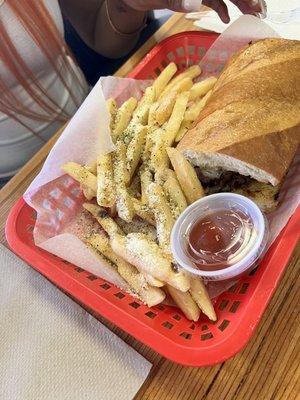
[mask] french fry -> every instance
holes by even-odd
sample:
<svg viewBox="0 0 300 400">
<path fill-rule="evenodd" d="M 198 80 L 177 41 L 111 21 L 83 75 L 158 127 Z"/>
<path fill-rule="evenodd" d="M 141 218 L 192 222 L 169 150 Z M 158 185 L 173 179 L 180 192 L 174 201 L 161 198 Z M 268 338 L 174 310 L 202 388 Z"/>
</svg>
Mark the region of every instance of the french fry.
<svg viewBox="0 0 300 400">
<path fill-rule="evenodd" d="M 140 174 L 138 173 L 136 173 L 133 178 L 129 187 L 128 188 L 128 192 L 131 197 L 135 197 L 139 199 L 141 196 L 141 185 Z"/>
<path fill-rule="evenodd" d="M 145 92 L 142 98 L 139 102 L 137 107 L 134 113 L 131 121 L 129 125 L 130 129 L 136 125 L 137 124 L 146 125 L 148 120 L 149 112 L 152 104 L 155 100 L 155 90 L 153 86 L 151 86 L 146 88 Z"/>
<path fill-rule="evenodd" d="M 207 94 L 214 86 L 217 80 L 218 79 L 214 77 L 210 77 L 206 79 L 193 85 L 190 91 L 190 100 L 193 101 L 200 97 L 201 97 Z"/>
<path fill-rule="evenodd" d="M 176 101 L 177 94 L 176 91 L 171 91 L 166 94 L 160 101 L 155 113 L 155 120 L 160 126 L 164 124 L 169 118 L 171 114 Z"/>
<path fill-rule="evenodd" d="M 182 311 L 187 318 L 187 319 L 191 320 L 195 322 L 199 320 L 200 316 L 200 311 L 196 303 L 189 292 L 183 292 L 169 285 L 167 287 L 168 291 L 173 299 L 177 305 Z"/>
<path fill-rule="evenodd" d="M 82 185 L 81 189 L 82 187 L 83 194 L 86 200 L 90 201 L 94 198 L 96 197 L 96 193 L 91 189 Z"/>
<path fill-rule="evenodd" d="M 127 222 L 131 222 L 135 214 L 135 210 L 133 205 L 132 200 L 125 186 L 123 187 L 119 186 L 117 189 L 116 202 L 116 207 L 118 215 L 125 221 Z"/>
<path fill-rule="evenodd" d="M 165 68 L 155 80 L 153 84 L 153 86 L 155 93 L 155 99 L 157 99 L 162 92 L 166 87 L 170 81 L 177 71 L 177 67 L 175 63 L 172 62 Z"/>
<path fill-rule="evenodd" d="M 185 196 L 187 200 L 188 204 L 191 204 L 200 198 L 204 197 L 204 190 L 201 184 L 193 167 L 185 157 L 177 150 L 170 147 L 166 149 L 180 185 Z"/>
<path fill-rule="evenodd" d="M 156 287 L 149 285 L 145 277 L 133 266 L 125 261 L 121 259 L 118 263 L 118 271 L 125 281 L 131 286 L 135 293 L 137 293 L 140 298 L 148 307 L 152 307 L 160 303 L 165 299 L 166 295 L 164 291 L 157 286 Z"/>
<path fill-rule="evenodd" d="M 155 183 L 151 183 L 149 187 L 147 192 L 149 204 L 154 213 L 155 217 L 157 233 L 158 241 L 160 246 L 165 253 L 171 255 L 170 240 L 171 231 L 175 222 L 172 212 L 168 204 L 163 191 L 162 187 Z"/>
<path fill-rule="evenodd" d="M 169 164 L 169 160 L 166 151 L 166 147 L 171 146 L 174 142 L 186 111 L 187 103 L 188 105 L 189 93 L 187 92 L 183 92 L 177 96 L 176 102 L 171 115 L 170 119 L 167 124 L 165 130 L 157 139 L 152 149 L 150 161 L 151 166 L 153 170 L 157 170 L 161 168 L 167 168 Z"/>
<path fill-rule="evenodd" d="M 97 191 L 97 177 L 88 170 L 88 169 L 81 165 L 74 162 L 68 162 L 61 167 L 62 170 L 69 175 L 75 180 L 77 181 L 84 186 L 87 187 L 96 193 Z"/>
<path fill-rule="evenodd" d="M 164 144 L 164 142 L 162 138 L 160 138 L 154 145 L 151 152 L 150 162 L 151 170 L 155 171 L 160 168 L 168 168 L 169 164 L 169 160 L 166 152 L 166 148 Z"/>
<path fill-rule="evenodd" d="M 176 100 L 178 94 L 189 90 L 193 85 L 192 79 L 188 78 L 184 78 L 176 84 L 172 90 L 168 92 L 159 100 L 157 109 L 156 109 L 154 118 L 159 125 L 163 125 L 170 117 L 172 113 Z"/>
<path fill-rule="evenodd" d="M 176 179 L 176 177 L 175 172 L 169 168 L 165 169 L 163 168 L 159 168 L 155 173 L 155 181 L 158 185 L 163 186 L 166 181 L 167 180 L 169 176 L 175 176 Z"/>
<path fill-rule="evenodd" d="M 114 161 L 114 169 L 115 179 L 117 183 L 123 183 L 128 184 L 130 180 L 130 176 L 129 172 L 127 168 L 127 146 L 122 142 L 118 142 L 116 146 L 116 149 Z"/>
<path fill-rule="evenodd" d="M 188 91 L 193 87 L 193 81 L 190 77 L 186 77 L 186 78 L 181 79 L 173 86 L 172 91 L 174 91 L 178 94 L 183 92 Z M 164 97 L 166 95 L 165 93 Z M 161 100 L 163 97 L 160 99 Z"/>
<path fill-rule="evenodd" d="M 182 291 L 188 291 L 190 284 L 189 279 L 182 273 L 173 271 L 171 262 L 167 259 L 162 251 L 156 243 L 149 240 L 145 235 L 132 233 L 124 237 L 120 235 L 115 235 L 111 238 L 110 243 L 113 251 L 128 262 L 136 267 L 140 272 L 144 272 L 151 275 L 161 281 L 165 282 Z"/>
<path fill-rule="evenodd" d="M 118 234 L 122 235 L 124 233 L 121 229 L 113 219 L 112 219 L 107 211 L 97 205 L 88 203 L 84 203 L 83 208 L 89 212 L 96 220 L 100 225 L 108 234 L 110 236 L 114 236 L 112 235 Z"/>
<path fill-rule="evenodd" d="M 161 281 L 155 278 L 151 275 L 146 273 L 143 273 L 144 276 L 148 284 L 154 287 L 163 287 L 165 285 L 164 282 Z"/>
<path fill-rule="evenodd" d="M 175 141 L 176 143 L 180 141 L 185 135 L 190 128 L 192 124 L 192 122 L 190 121 L 186 121 L 185 118 L 182 122 L 178 132 L 176 136 Z"/>
<path fill-rule="evenodd" d="M 164 133 L 163 138 L 165 146 L 172 146 L 172 143 L 173 144 L 181 124 L 185 114 L 187 105 L 189 100 L 189 92 L 184 92 L 180 94 L 177 97 L 172 114 L 168 123 L 167 123 L 165 135 Z"/>
<path fill-rule="evenodd" d="M 161 169 L 155 172 L 155 182 L 161 186 L 162 186 L 165 193 L 167 199 L 171 206 L 171 210 L 175 220 L 179 215 L 187 206 L 187 202 L 178 180 L 174 171 L 170 169 Z"/>
<path fill-rule="evenodd" d="M 151 307 L 160 303 L 164 300 L 165 294 L 162 290 L 149 286 L 149 285 L 144 275 L 139 272 L 135 267 L 124 260 L 113 251 L 109 243 L 108 238 L 100 234 L 94 234 L 86 241 L 91 245 L 99 252 L 105 256 L 109 260 L 116 265 L 118 271 L 122 278 L 127 282 L 134 292 L 138 294 L 142 300 L 150 307 Z"/>
<path fill-rule="evenodd" d="M 140 161 L 143 152 L 143 148 L 145 143 L 147 131 L 146 127 L 141 125 L 140 127 L 140 131 L 138 131 L 129 144 L 127 150 L 127 169 L 129 172 L 129 179 L 131 180 L 133 176 Z"/>
<path fill-rule="evenodd" d="M 118 140 L 119 143 L 122 142 L 124 143 L 126 147 L 128 147 L 131 141 L 138 136 L 141 131 L 145 128 L 144 125 L 139 122 L 133 122 L 133 119 L 132 119 L 128 126 L 122 133 L 119 137 Z"/>
<path fill-rule="evenodd" d="M 113 263 L 117 265 L 116 259 L 113 258 L 113 252 L 110 246 L 108 237 L 103 233 L 93 233 L 86 239 L 87 243 L 91 244 L 94 248 L 104 255 L 106 258 L 110 259 Z"/>
<path fill-rule="evenodd" d="M 208 294 L 205 286 L 203 282 L 200 278 L 193 277 L 191 280 L 191 284 L 190 291 L 192 297 L 204 314 L 207 315 L 210 320 L 214 321 L 218 320 L 213 306 Z"/>
<path fill-rule="evenodd" d="M 144 147 L 142 155 L 142 159 L 143 163 L 148 163 L 149 159 L 151 155 L 151 152 L 153 144 L 152 140 L 151 133 L 149 130 L 149 126 L 148 128 L 148 133 L 147 133 Z"/>
<path fill-rule="evenodd" d="M 117 105 L 114 99 L 111 98 L 106 101 L 106 102 L 108 110 L 110 114 L 110 129 L 113 130 L 114 128 L 115 123 L 115 119 L 117 112 Z"/>
<path fill-rule="evenodd" d="M 95 175 L 97 175 L 97 162 L 96 160 L 92 162 L 86 165 L 85 164 L 85 168 L 89 170 L 89 172 L 90 172 Z"/>
<path fill-rule="evenodd" d="M 137 100 L 132 97 L 125 101 L 122 105 L 118 110 L 115 119 L 114 127 L 112 133 L 112 137 L 114 141 L 116 141 L 121 133 L 126 129 L 129 123 L 133 113 L 137 105 Z"/>
<path fill-rule="evenodd" d="M 186 112 L 184 118 L 186 121 L 195 122 L 198 117 L 201 111 L 202 111 L 210 97 L 212 93 L 212 90 L 210 90 L 200 101 L 196 101 Z"/>
<path fill-rule="evenodd" d="M 152 150 L 156 142 L 158 141 L 159 137 L 163 135 L 165 127 L 159 127 L 158 125 L 154 125 L 150 127 L 148 127 L 147 137 L 146 135 L 146 141 L 143 152 L 142 157 L 143 161 L 147 163 L 150 159 Z"/>
<path fill-rule="evenodd" d="M 114 180 L 113 171 L 112 160 L 112 156 L 111 152 L 98 157 L 97 162 L 97 202 L 100 206 L 105 207 L 112 207 L 115 203 L 116 197 Z"/>
<path fill-rule="evenodd" d="M 172 212 L 175 219 L 177 219 L 182 212 L 187 208 L 187 202 L 183 192 L 177 179 L 175 174 L 174 172 L 174 176 L 169 176 L 166 180 L 163 186 L 164 191 L 166 194 L 166 196 L 170 203 L 174 205 L 174 207 L 171 207 Z"/>
<path fill-rule="evenodd" d="M 96 192 L 84 185 L 81 185 L 82 190 L 85 197 L 88 201 L 89 201 L 96 197 Z M 84 166 L 90 172 L 95 175 L 97 174 L 97 162 L 95 161 L 91 163 Z"/>
<path fill-rule="evenodd" d="M 150 86 L 146 88 L 144 93 L 141 99 L 138 103 L 137 109 L 136 109 L 134 113 L 134 117 L 137 118 L 137 114 L 139 114 L 140 108 L 141 110 L 143 106 L 147 104 L 148 105 L 152 105 L 152 104 L 155 100 L 155 91 L 153 87 L 154 86 Z"/>
<path fill-rule="evenodd" d="M 126 235 L 130 233 L 142 233 L 147 236 L 150 240 L 155 241 L 157 240 L 157 236 L 156 229 L 153 225 L 150 224 L 146 221 L 139 218 L 134 218 L 132 222 L 128 223 L 118 217 L 115 221 L 122 230 Z"/>
<path fill-rule="evenodd" d="M 119 216 L 127 222 L 131 222 L 135 213 L 131 198 L 127 190 L 126 186 L 130 179 L 129 173 L 126 166 L 126 148 L 123 142 L 119 142 L 117 145 L 117 150 L 116 150 L 113 164 L 116 189 L 116 208 Z"/>
<path fill-rule="evenodd" d="M 130 289 L 129 286 L 126 281 L 122 278 L 123 282 L 120 282 L 120 275 L 118 271 L 117 266 L 108 259 L 101 253 L 97 250 L 89 243 L 86 240 L 85 242 L 86 247 L 90 250 L 90 251 L 98 260 L 100 262 L 101 268 L 105 267 L 105 273 L 106 277 L 108 275 L 114 279 L 114 278 L 118 279 L 119 283 L 124 285 L 124 289 L 126 287 L 128 291 Z"/>
<path fill-rule="evenodd" d="M 148 127 L 150 127 L 157 124 L 156 117 L 156 110 L 158 109 L 159 105 L 159 103 L 158 102 L 154 102 L 150 107 L 149 109 L 148 120 Z"/>
<path fill-rule="evenodd" d="M 161 93 L 160 97 L 162 97 L 167 93 L 173 89 L 176 84 L 185 78 L 188 78 L 193 79 L 200 75 L 201 73 L 201 68 L 197 65 L 195 65 L 190 67 L 183 72 L 181 73 L 173 79 L 171 81 L 165 88 Z"/>
<path fill-rule="evenodd" d="M 132 198 L 132 202 L 134 207 L 135 214 L 146 221 L 150 224 L 155 226 L 156 222 L 155 223 L 155 218 L 153 213 L 150 209 L 147 204 L 144 204 L 140 201 L 134 198 Z"/>
<path fill-rule="evenodd" d="M 140 170 L 141 184 L 141 198 L 142 202 L 146 204 L 147 202 L 147 190 L 149 186 L 153 181 L 153 177 L 151 172 L 150 169 L 143 165 Z"/>
</svg>

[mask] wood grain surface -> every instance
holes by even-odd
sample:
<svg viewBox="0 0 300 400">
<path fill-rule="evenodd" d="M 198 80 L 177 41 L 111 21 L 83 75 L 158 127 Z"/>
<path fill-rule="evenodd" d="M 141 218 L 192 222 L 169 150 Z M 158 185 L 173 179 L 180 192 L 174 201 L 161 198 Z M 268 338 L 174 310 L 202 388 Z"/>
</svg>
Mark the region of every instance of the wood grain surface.
<svg viewBox="0 0 300 400">
<path fill-rule="evenodd" d="M 195 368 L 183 367 L 168 361 L 97 315 L 97 318 L 154 364 L 148 378 L 139 392 L 136 396 L 136 400 L 167 400 L 171 399 L 188 400 L 291 400 L 300 399 L 300 326 L 299 322 L 300 286 L 299 266 L 300 262 L 300 245 L 298 244 L 284 275 L 254 335 L 243 351 L 231 359 L 222 364 L 208 368 Z M 4 232 L 6 218 L 12 206 L 23 193 L 29 184 L 39 171 L 49 151 L 62 131 L 61 129 L 0 192 L 0 235 L 1 243 L 7 245 Z M 129 59 L 118 71 L 116 75 L 125 76 L 157 42 L 172 34 L 194 29 L 191 21 L 187 21 L 180 14 L 176 14 Z"/>
</svg>

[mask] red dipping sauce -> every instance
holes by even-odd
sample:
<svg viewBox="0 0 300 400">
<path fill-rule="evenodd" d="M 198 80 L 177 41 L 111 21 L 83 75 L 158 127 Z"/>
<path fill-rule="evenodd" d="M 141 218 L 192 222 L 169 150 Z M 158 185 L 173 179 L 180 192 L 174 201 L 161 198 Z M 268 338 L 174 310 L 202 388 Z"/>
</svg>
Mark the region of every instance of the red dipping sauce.
<svg viewBox="0 0 300 400">
<path fill-rule="evenodd" d="M 253 222 L 247 214 L 239 210 L 231 210 L 221 209 L 210 213 L 199 219 L 193 224 L 189 232 L 187 250 L 195 264 L 202 270 L 220 270 L 226 268 L 231 264 L 230 260 L 234 258 L 242 250 L 249 238 L 249 233 L 253 228 Z"/>
<path fill-rule="evenodd" d="M 207 280 L 227 280 L 239 276 L 254 267 L 262 256 L 268 239 L 268 231 L 266 221 L 262 213 L 256 204 L 246 197 L 232 193 L 219 193 L 201 198 L 187 208 L 178 218 L 171 233 L 171 246 L 173 255 L 177 265 L 188 272 L 202 277 Z"/>
</svg>

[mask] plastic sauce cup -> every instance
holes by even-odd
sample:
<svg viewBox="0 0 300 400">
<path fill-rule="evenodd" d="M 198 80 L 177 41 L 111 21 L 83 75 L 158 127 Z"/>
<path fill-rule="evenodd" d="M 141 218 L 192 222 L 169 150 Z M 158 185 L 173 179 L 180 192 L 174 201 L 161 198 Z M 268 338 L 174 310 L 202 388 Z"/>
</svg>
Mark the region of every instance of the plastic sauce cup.
<svg viewBox="0 0 300 400">
<path fill-rule="evenodd" d="M 173 255 L 179 267 L 193 274 L 200 276 L 206 280 L 228 280 L 248 272 L 257 265 L 264 253 L 268 237 L 268 229 L 266 219 L 257 205 L 249 199 L 241 195 L 230 193 L 220 193 L 204 197 L 189 206 L 178 218 L 171 233 L 171 246 Z"/>
</svg>

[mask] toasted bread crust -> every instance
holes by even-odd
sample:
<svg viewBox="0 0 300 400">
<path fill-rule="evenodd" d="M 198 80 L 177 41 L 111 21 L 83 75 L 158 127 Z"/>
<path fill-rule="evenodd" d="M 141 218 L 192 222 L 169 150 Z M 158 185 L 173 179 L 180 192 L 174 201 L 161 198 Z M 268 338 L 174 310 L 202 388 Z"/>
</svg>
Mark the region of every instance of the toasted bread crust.
<svg viewBox="0 0 300 400">
<path fill-rule="evenodd" d="M 251 175 L 251 170 L 247 170 L 247 165 L 258 170 L 262 171 L 263 181 L 267 181 L 276 186 L 283 179 L 300 143 L 300 42 L 281 39 L 265 39 L 243 49 L 230 60 L 217 82 L 212 95 L 201 114 L 195 126 L 189 131 L 178 145 L 178 149 L 189 158 L 189 153 L 193 153 L 193 163 L 201 166 L 201 156 L 198 161 L 195 154 L 217 154 L 231 157 L 238 162 L 242 160 L 244 164 L 239 173 Z"/>
</svg>

